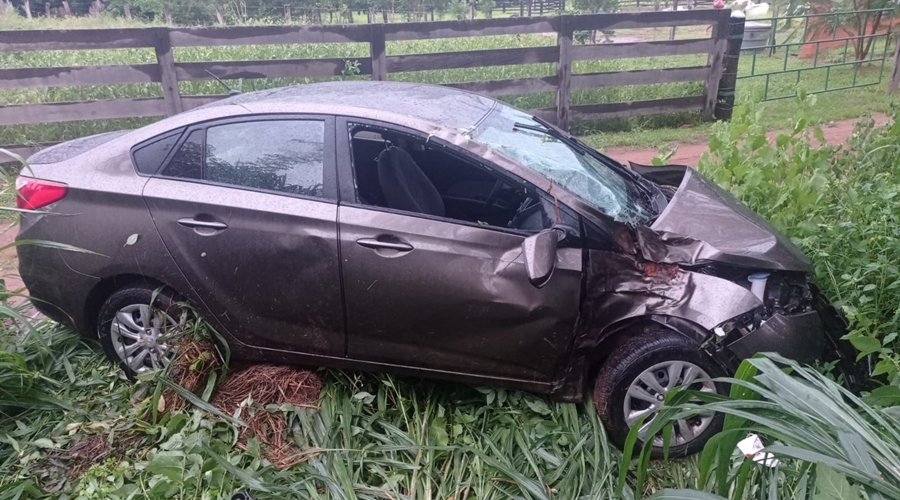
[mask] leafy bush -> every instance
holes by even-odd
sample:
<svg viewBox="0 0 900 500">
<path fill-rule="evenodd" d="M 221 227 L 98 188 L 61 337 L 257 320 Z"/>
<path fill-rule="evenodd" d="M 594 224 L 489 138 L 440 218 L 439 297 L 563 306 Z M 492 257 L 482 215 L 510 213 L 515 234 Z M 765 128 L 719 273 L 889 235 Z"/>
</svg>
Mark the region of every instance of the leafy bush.
<svg viewBox="0 0 900 500">
<path fill-rule="evenodd" d="M 747 108 L 737 108 L 733 122 L 715 125 L 709 140 L 710 152 L 701 159 L 700 168 L 716 182 L 729 190 L 793 239 L 814 261 L 818 282 L 844 311 L 851 323 L 851 329 L 847 337 L 863 356 L 873 356 L 874 374 L 886 376 L 889 385 L 875 393 L 883 396 L 894 395 L 900 403 L 900 337 L 900 197 L 900 122 L 895 121 L 876 128 L 872 119 L 864 119 L 858 123 L 846 146 L 825 144 L 821 126 L 808 118 L 817 97 L 800 95 L 801 111 L 790 131 L 778 133 L 772 142 L 768 140 L 765 128 L 758 123 L 766 107 L 759 107 L 753 114 Z"/>
</svg>

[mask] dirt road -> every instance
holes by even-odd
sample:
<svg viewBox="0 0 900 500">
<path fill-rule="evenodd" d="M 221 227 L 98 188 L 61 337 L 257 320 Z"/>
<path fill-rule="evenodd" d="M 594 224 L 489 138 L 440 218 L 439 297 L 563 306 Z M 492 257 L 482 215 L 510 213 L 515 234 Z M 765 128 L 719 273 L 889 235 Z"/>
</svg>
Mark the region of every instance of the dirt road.
<svg viewBox="0 0 900 500">
<path fill-rule="evenodd" d="M 610 147 L 605 150 L 605 154 L 621 162 L 625 163 L 630 161 L 641 164 L 650 164 L 653 158 L 658 156 L 658 150 L 654 148 L 632 148 Z M 669 159 L 669 163 L 693 166 L 697 165 L 702 154 L 708 150 L 707 142 L 697 142 L 699 143 L 676 144 L 678 151 Z M 852 134 L 854 125 L 858 119 L 835 121 L 822 128 L 827 144 L 844 144 Z M 881 125 L 889 121 L 888 117 L 882 113 L 873 115 L 877 125 Z M 771 142 L 779 131 L 771 131 L 767 133 Z"/>
</svg>

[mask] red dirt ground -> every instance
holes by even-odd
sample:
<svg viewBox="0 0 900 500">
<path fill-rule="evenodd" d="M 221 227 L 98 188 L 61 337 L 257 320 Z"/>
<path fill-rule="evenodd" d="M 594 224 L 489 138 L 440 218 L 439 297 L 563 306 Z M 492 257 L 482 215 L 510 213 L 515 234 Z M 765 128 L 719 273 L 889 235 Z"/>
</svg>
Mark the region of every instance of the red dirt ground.
<svg viewBox="0 0 900 500">
<path fill-rule="evenodd" d="M 632 162 L 649 165 L 653 159 L 659 154 L 657 148 L 633 148 L 611 147 L 604 150 L 605 154 L 623 163 Z M 708 145 L 704 142 L 697 143 L 673 144 L 678 148 L 674 155 L 669 159 L 669 163 L 692 166 L 696 166 L 702 154 L 708 150 Z M 822 128 L 827 144 L 843 144 L 852 135 L 854 124 L 859 120 L 858 118 L 833 122 Z M 887 122 L 889 118 L 883 114 L 874 114 L 873 117 L 879 126 Z M 778 132 L 774 130 L 768 132 L 770 141 L 774 139 Z"/>
</svg>

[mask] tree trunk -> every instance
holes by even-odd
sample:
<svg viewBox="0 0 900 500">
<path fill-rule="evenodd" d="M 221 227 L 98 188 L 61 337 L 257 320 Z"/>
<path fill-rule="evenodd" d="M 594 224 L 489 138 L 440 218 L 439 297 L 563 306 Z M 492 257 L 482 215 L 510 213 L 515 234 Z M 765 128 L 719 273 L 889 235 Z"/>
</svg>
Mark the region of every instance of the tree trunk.
<svg viewBox="0 0 900 500">
<path fill-rule="evenodd" d="M 31 19 L 32 17 L 29 1 L 30 0 L 24 0 L 23 7 L 25 14 L 27 19 Z"/>
<path fill-rule="evenodd" d="M 216 14 L 217 21 L 219 25 L 224 25 L 225 23 L 224 17 L 223 10 L 222 6 L 220 4 L 216 4 L 215 6 Z"/>
<path fill-rule="evenodd" d="M 881 22 L 883 13 L 885 11 L 880 11 L 875 14 L 871 35 L 865 42 L 865 46 L 863 50 L 861 56 L 863 56 L 857 60 L 861 61 L 866 59 L 870 51 L 875 38 L 874 35 L 876 34 Z M 864 28 L 863 32 L 864 34 L 868 31 Z"/>
<path fill-rule="evenodd" d="M 132 20 L 132 17 L 130 9 L 130 5 L 127 3 L 123 5 L 123 9 L 125 18 L 130 21 Z"/>
<path fill-rule="evenodd" d="M 170 5 L 168 4 L 164 4 L 164 13 L 165 23 L 168 25 L 172 25 L 172 19 Z"/>
</svg>

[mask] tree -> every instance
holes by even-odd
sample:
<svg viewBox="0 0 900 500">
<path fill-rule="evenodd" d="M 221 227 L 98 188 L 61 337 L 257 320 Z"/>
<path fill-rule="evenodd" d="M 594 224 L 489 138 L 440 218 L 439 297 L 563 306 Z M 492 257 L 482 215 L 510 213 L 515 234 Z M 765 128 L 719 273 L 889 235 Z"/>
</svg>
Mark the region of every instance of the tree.
<svg viewBox="0 0 900 500">
<path fill-rule="evenodd" d="M 854 52 L 855 62 L 863 61 L 868 57 L 875 40 L 875 36 L 881 28 L 884 20 L 884 14 L 889 12 L 896 5 L 890 0 L 821 0 L 811 4 L 811 13 L 831 13 L 837 15 L 824 15 L 812 18 L 810 28 L 813 37 L 819 37 L 820 33 L 836 34 L 840 37 L 854 38 L 850 43 Z"/>
<path fill-rule="evenodd" d="M 492 18 L 493 11 L 496 6 L 495 0 L 479 0 L 478 4 L 478 8 L 479 12 L 483 13 L 486 18 Z"/>
</svg>

